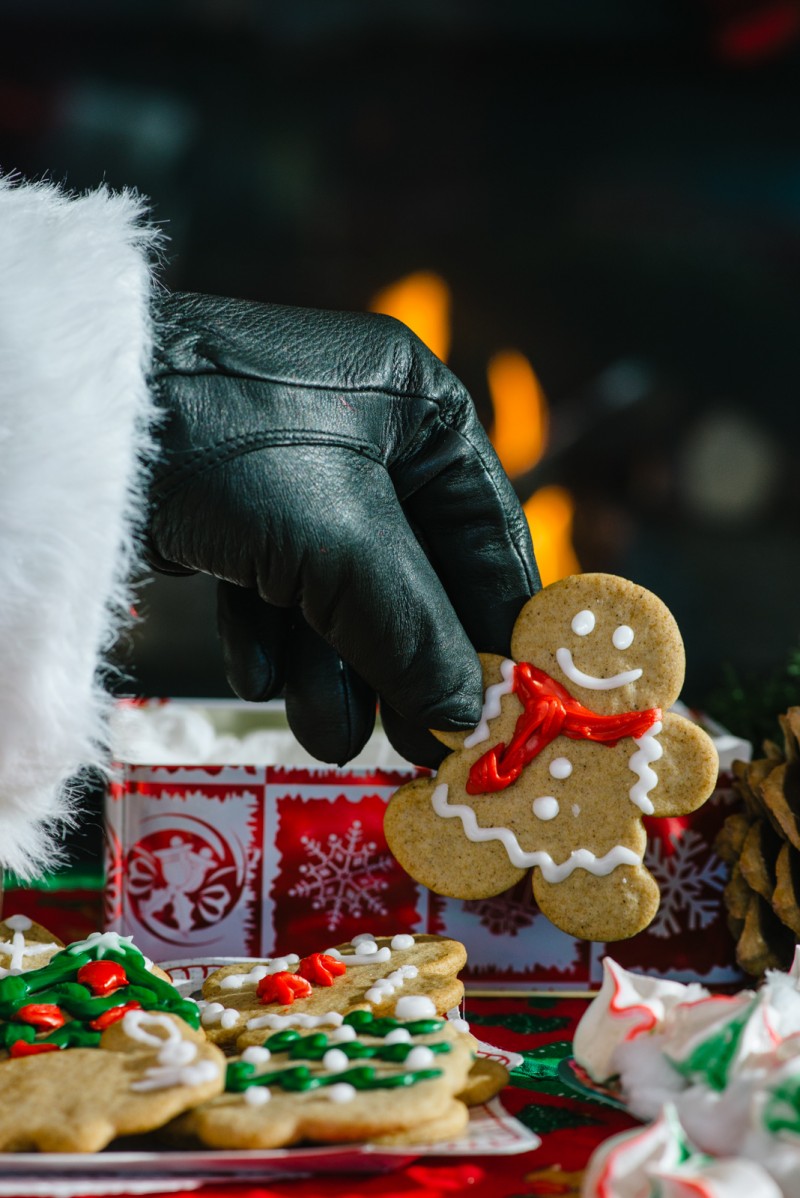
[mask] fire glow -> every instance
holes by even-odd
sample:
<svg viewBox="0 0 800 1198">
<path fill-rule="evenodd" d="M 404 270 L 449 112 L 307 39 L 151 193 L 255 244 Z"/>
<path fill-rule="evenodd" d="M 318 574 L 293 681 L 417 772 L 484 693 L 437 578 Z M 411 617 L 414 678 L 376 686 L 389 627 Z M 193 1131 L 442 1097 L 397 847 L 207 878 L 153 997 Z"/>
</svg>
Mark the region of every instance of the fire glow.
<svg viewBox="0 0 800 1198">
<path fill-rule="evenodd" d="M 542 387 L 528 358 L 518 349 L 505 348 L 496 352 L 487 363 L 487 379 L 494 417 L 489 437 L 506 472 L 512 480 L 521 478 L 534 468 L 545 454 L 548 439 L 549 409 Z M 452 336 L 451 291 L 446 281 L 434 272 L 420 271 L 408 275 L 385 287 L 372 298 L 368 309 L 397 318 L 411 328 L 442 361 L 447 362 Z M 572 543 L 574 501 L 566 488 L 547 485 L 535 491 L 524 501 L 523 508 L 531 531 L 543 585 L 581 570 Z"/>
</svg>

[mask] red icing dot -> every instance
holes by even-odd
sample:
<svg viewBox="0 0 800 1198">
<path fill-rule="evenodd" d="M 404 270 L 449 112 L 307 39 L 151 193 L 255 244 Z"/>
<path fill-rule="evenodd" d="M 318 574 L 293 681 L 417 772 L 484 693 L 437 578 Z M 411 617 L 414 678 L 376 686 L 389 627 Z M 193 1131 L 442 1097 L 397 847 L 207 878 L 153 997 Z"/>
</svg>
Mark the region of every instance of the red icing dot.
<svg viewBox="0 0 800 1198">
<path fill-rule="evenodd" d="M 138 1010 L 142 1009 L 140 1003 L 132 1001 L 109 1009 L 89 1022 L 89 1027 L 95 1030 L 102 1031 L 114 1023 L 122 1019 L 126 1012 L 130 1010 Z"/>
<path fill-rule="evenodd" d="M 323 953 L 314 953 L 302 959 L 297 970 L 297 975 L 316 985 L 331 986 L 335 978 L 342 975 L 346 972 L 346 964 L 333 956 Z"/>
<path fill-rule="evenodd" d="M 116 961 L 102 959 L 87 963 L 77 971 L 77 981 L 88 987 L 94 995 L 102 996 L 110 993 L 122 986 L 127 984 L 128 980 L 124 967 Z"/>
<path fill-rule="evenodd" d="M 312 989 L 310 982 L 297 974 L 286 971 L 281 971 L 264 977 L 258 982 L 257 991 L 261 1003 L 278 1003 L 284 1005 L 291 1005 L 296 998 L 305 998 L 311 995 Z"/>
<path fill-rule="evenodd" d="M 18 1040 L 9 1047 L 9 1057 L 14 1058 L 36 1055 L 47 1052 L 56 1051 L 60 1051 L 59 1046 L 54 1044 L 38 1042 L 29 1043 L 22 1040 Z"/>
<path fill-rule="evenodd" d="M 30 1003 L 19 1008 L 14 1017 L 18 1021 L 31 1025 L 40 1030 L 54 1030 L 63 1026 L 66 1021 L 63 1012 L 56 1004 L 44 1003 Z"/>
</svg>

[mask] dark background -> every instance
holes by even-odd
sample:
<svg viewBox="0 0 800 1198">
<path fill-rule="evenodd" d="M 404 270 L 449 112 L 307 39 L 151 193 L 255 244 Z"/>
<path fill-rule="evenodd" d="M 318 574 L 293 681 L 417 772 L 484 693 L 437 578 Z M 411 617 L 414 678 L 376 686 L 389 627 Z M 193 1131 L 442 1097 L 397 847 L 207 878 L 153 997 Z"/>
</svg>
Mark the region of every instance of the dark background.
<svg viewBox="0 0 800 1198">
<path fill-rule="evenodd" d="M 566 485 L 576 500 L 575 543 L 582 568 L 619 572 L 658 592 L 678 616 L 688 647 L 687 699 L 711 706 L 729 667 L 754 680 L 781 668 L 800 637 L 800 577 L 797 364 L 800 269 L 800 3 L 762 0 L 519 0 L 399 0 L 212 0 L 44 3 L 5 0 L 0 18 L 0 167 L 81 189 L 103 183 L 142 191 L 171 239 L 163 277 L 169 286 L 314 307 L 364 309 L 374 292 L 413 270 L 437 271 L 454 295 L 451 365 L 471 390 L 485 423 L 492 422 L 485 363 L 500 347 L 515 346 L 532 361 L 551 406 L 551 448 L 538 468 L 518 484 L 522 499 L 545 481 Z M 225 696 L 209 580 L 156 580 L 143 592 L 140 621 L 125 650 L 132 688 L 146 694 Z"/>
</svg>

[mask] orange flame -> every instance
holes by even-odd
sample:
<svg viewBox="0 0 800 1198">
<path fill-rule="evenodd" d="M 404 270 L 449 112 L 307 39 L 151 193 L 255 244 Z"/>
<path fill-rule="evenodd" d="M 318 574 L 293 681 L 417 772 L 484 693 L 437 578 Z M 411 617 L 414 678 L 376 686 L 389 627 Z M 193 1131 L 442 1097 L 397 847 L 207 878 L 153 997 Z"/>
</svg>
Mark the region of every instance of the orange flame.
<svg viewBox="0 0 800 1198">
<path fill-rule="evenodd" d="M 451 337 L 451 292 L 445 280 L 433 272 L 419 271 L 410 274 L 381 290 L 372 299 L 369 305 L 371 311 L 393 316 L 407 325 L 442 361 L 446 361 L 449 353 Z"/>
<path fill-rule="evenodd" d="M 580 566 L 571 541 L 574 510 L 574 502 L 570 493 L 563 487 L 552 485 L 539 489 L 524 503 L 523 508 L 530 528 L 543 586 L 568 575 L 580 572 Z"/>
<path fill-rule="evenodd" d="M 494 354 L 487 366 L 487 379 L 494 410 L 491 441 L 509 477 L 521 476 L 534 467 L 544 454 L 548 436 L 548 404 L 530 361 L 519 350 L 507 349 Z M 447 361 L 451 339 L 451 291 L 445 280 L 433 271 L 417 271 L 407 275 L 377 292 L 369 304 L 369 310 L 392 316 L 402 321 L 443 361 Z M 581 570 L 571 540 L 574 504 L 569 492 L 560 486 L 547 486 L 534 493 L 523 506 L 532 534 L 543 585 Z"/>
<path fill-rule="evenodd" d="M 491 440 L 507 474 L 513 478 L 527 472 L 541 459 L 547 442 L 548 424 L 547 404 L 543 391 L 531 364 L 524 354 L 514 349 L 499 351 L 490 359 L 487 369 L 487 377 L 494 410 L 494 422 L 491 432 Z"/>
</svg>

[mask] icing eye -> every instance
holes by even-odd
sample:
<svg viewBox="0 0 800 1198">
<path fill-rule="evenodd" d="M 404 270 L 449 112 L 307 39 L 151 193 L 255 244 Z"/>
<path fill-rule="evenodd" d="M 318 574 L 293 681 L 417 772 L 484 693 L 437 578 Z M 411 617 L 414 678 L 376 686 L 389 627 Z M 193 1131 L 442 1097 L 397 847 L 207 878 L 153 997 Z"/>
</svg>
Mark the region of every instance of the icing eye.
<svg viewBox="0 0 800 1198">
<path fill-rule="evenodd" d="M 616 628 L 612 636 L 612 642 L 615 648 L 622 650 L 629 648 L 633 642 L 634 638 L 634 632 L 628 625 L 622 625 Z"/>
<path fill-rule="evenodd" d="M 572 631 L 579 636 L 586 636 L 594 630 L 596 621 L 593 613 L 588 610 L 583 610 L 574 617 L 571 624 Z"/>
</svg>

